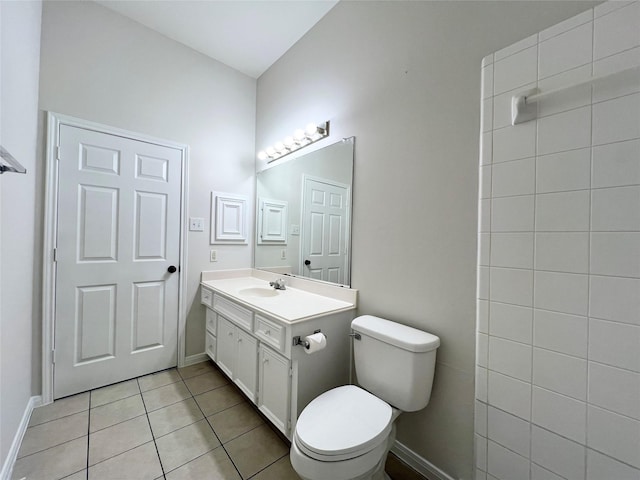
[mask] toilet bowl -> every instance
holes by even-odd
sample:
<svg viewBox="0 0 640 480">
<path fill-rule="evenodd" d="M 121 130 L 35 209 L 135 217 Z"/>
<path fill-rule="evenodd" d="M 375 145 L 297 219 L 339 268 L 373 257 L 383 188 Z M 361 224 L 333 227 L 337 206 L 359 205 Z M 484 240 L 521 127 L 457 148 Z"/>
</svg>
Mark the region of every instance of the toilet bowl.
<svg viewBox="0 0 640 480">
<path fill-rule="evenodd" d="M 297 422 L 290 455 L 292 466 L 304 480 L 346 480 L 384 478 L 384 461 L 395 436 L 395 420 L 401 412 L 370 393 L 354 385 L 346 385 L 328 391 L 316 398 L 304 409 Z"/>
<path fill-rule="evenodd" d="M 387 320 L 371 316 L 362 316 L 353 320 L 352 327 L 355 333 L 354 354 L 356 372 L 360 381 L 360 386 L 348 385 L 337 387 L 322 394 L 308 404 L 298 418 L 293 436 L 290 457 L 292 466 L 303 480 L 382 480 L 390 478 L 384 472 L 386 457 L 395 440 L 395 421 L 402 411 L 416 411 L 425 407 L 429 401 L 435 365 L 435 352 L 440 343 L 439 338 L 428 333 Z"/>
</svg>

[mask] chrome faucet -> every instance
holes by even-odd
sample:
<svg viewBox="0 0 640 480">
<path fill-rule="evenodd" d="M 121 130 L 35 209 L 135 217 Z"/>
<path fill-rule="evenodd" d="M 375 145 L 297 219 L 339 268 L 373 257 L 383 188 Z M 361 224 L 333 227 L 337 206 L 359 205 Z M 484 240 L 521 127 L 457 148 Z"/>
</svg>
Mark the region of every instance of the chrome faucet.
<svg viewBox="0 0 640 480">
<path fill-rule="evenodd" d="M 281 277 L 280 279 L 279 279 L 275 281 L 269 282 L 269 285 L 273 287 L 274 289 L 279 290 L 285 290 L 286 288 L 284 281 Z"/>
</svg>

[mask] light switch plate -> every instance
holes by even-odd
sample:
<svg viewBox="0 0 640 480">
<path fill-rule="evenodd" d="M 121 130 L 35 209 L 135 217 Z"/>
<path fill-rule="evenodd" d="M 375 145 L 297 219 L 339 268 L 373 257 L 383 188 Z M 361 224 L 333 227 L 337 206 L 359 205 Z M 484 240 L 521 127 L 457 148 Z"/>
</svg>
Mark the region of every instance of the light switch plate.
<svg viewBox="0 0 640 480">
<path fill-rule="evenodd" d="M 190 217 L 190 221 L 189 228 L 190 231 L 204 231 L 204 220 L 203 218 L 195 217 Z"/>
<path fill-rule="evenodd" d="M 290 227 L 291 235 L 300 235 L 300 227 L 301 226 L 292 224 Z"/>
</svg>

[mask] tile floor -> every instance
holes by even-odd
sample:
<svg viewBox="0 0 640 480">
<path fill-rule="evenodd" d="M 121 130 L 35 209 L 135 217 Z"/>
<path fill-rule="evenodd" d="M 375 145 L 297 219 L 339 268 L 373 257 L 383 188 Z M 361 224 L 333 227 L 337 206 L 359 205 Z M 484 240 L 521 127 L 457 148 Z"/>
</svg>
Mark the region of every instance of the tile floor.
<svg viewBox="0 0 640 480">
<path fill-rule="evenodd" d="M 147 480 L 165 479 L 170 480 L 210 479 L 215 480 L 295 480 L 299 478 L 291 467 L 288 456 L 289 446 L 263 419 L 261 415 L 210 361 L 183 368 L 167 370 L 62 399 L 34 410 L 19 452 L 12 478 L 16 480 Z M 390 455 L 386 468 L 394 480 L 425 480 Z"/>
</svg>

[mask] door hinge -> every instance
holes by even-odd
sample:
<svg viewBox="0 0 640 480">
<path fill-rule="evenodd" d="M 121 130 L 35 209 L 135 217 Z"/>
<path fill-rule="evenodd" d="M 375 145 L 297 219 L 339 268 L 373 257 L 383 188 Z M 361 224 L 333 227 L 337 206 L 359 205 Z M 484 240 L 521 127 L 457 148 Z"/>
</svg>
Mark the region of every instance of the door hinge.
<svg viewBox="0 0 640 480">
<path fill-rule="evenodd" d="M 51 363 L 54 364 L 56 363 L 55 350 L 54 348 L 51 352 Z"/>
<path fill-rule="evenodd" d="M 58 146 L 56 146 L 55 157 L 56 160 L 60 160 L 60 147 Z"/>
<path fill-rule="evenodd" d="M 54 248 L 53 251 L 53 262 L 57 262 L 57 248 Z"/>
<path fill-rule="evenodd" d="M 293 375 L 293 368 L 290 368 L 289 371 L 289 376 L 292 377 Z"/>
</svg>

